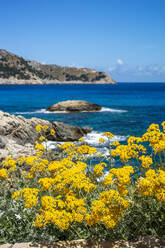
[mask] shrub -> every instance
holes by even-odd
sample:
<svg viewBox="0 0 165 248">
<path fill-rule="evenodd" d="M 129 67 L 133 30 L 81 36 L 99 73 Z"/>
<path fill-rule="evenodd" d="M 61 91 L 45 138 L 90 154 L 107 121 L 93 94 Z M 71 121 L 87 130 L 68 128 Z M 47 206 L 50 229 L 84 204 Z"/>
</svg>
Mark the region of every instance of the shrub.
<svg viewBox="0 0 165 248">
<path fill-rule="evenodd" d="M 15 159 L 8 157 L 1 163 L 0 176 L 1 183 L 0 188 L 0 235 L 2 243 L 6 242 L 47 240 L 67 240 L 83 238 L 106 239 L 129 239 L 137 237 L 139 235 L 150 235 L 163 236 L 165 228 L 165 172 L 164 168 L 165 164 L 165 122 L 162 122 L 162 132 L 157 124 L 151 124 L 146 133 L 140 137 L 129 137 L 127 144 L 123 145 L 116 141 L 112 142 L 113 133 L 107 132 L 104 134 L 105 138 L 99 139 L 100 144 L 108 140 L 110 156 L 106 157 L 99 153 L 96 148 L 90 146 L 81 138 L 78 143 L 66 143 L 57 146 L 58 155 L 55 161 L 50 158 L 53 151 L 46 149 L 46 134 L 55 135 L 55 130 L 48 130 L 47 126 L 37 125 L 36 130 L 39 135 L 38 142 L 35 144 L 36 156 L 22 157 Z"/>
</svg>

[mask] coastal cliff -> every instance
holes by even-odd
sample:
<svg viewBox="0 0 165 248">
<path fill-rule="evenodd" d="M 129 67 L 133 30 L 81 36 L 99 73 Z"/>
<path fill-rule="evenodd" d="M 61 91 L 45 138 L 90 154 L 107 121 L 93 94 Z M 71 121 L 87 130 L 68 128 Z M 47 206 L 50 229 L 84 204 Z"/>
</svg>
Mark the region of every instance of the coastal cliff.
<svg viewBox="0 0 165 248">
<path fill-rule="evenodd" d="M 107 73 L 86 68 L 65 67 L 56 65 L 50 65 L 42 64 L 38 62 L 24 59 L 14 54 L 0 48 L 0 84 L 40 84 L 90 84 L 114 84 L 116 83 Z"/>
</svg>

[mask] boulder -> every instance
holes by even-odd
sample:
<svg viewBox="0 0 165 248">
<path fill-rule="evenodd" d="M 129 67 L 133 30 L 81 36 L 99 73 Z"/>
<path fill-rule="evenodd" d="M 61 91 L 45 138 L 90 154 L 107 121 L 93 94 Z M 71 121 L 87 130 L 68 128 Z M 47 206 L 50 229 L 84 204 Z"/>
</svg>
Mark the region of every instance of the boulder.
<svg viewBox="0 0 165 248">
<path fill-rule="evenodd" d="M 77 126 L 72 126 L 62 122 L 58 122 L 56 121 L 52 123 L 52 126 L 55 131 L 55 136 L 49 135 L 48 138 L 49 140 L 64 141 L 76 141 L 83 136 L 88 133 L 92 131 L 94 129 L 87 127 L 83 127 L 81 128 Z"/>
<path fill-rule="evenodd" d="M 4 158 L 11 154 L 14 158 L 15 157 L 31 155 L 34 153 L 33 145 L 37 139 L 38 135 L 36 132 L 35 127 L 40 124 L 41 125 L 46 125 L 50 128 L 55 130 L 55 135 L 48 135 L 48 140 L 55 141 L 75 141 L 92 130 L 91 128 L 87 127 L 80 128 L 76 126 L 72 126 L 61 122 L 56 122 L 52 123 L 48 121 L 42 119 L 36 118 L 27 119 L 22 116 L 17 116 L 6 113 L 0 111 L 0 158 Z"/>
<path fill-rule="evenodd" d="M 67 101 L 63 101 L 52 105 L 47 108 L 47 111 L 51 111 L 51 112 L 55 111 L 59 111 L 74 112 L 81 112 L 86 111 L 90 112 L 97 111 L 101 110 L 101 106 L 98 105 L 87 101 L 75 100 L 69 100 Z"/>
<path fill-rule="evenodd" d="M 27 119 L 22 116 L 19 116 L 11 115 L 7 113 L 0 111 L 0 136 L 2 137 L 6 137 L 7 139 L 11 139 L 15 141 L 16 141 L 17 144 L 22 145 L 29 143 L 33 144 L 36 141 L 37 135 L 35 128 L 37 124 L 44 125 L 48 125 L 51 129 L 52 125 L 49 121 L 48 121 L 36 118 Z"/>
</svg>

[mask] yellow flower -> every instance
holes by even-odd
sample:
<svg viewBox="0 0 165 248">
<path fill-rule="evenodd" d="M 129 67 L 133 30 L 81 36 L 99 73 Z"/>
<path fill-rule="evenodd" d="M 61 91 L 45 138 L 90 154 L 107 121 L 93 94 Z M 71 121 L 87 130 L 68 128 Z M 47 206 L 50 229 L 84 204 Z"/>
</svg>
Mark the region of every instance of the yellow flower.
<svg viewBox="0 0 165 248">
<path fill-rule="evenodd" d="M 43 151 L 37 151 L 36 153 L 38 157 L 42 157 L 43 153 Z"/>
<path fill-rule="evenodd" d="M 50 133 L 52 134 L 50 135 L 55 135 L 55 130 L 53 129 L 51 129 Z"/>
<path fill-rule="evenodd" d="M 105 139 L 101 137 L 99 140 L 98 144 L 104 143 L 105 141 Z"/>
<path fill-rule="evenodd" d="M 44 136 L 40 136 L 39 138 L 39 142 L 40 140 L 41 142 L 45 140 L 45 137 Z"/>
<path fill-rule="evenodd" d="M 153 162 L 151 157 L 147 156 L 142 155 L 144 156 L 139 157 L 139 160 L 143 161 L 142 162 L 142 167 L 145 168 L 149 168 L 149 167 Z"/>
<path fill-rule="evenodd" d="M 112 139 L 114 136 L 115 135 L 110 132 L 105 132 L 104 135 L 105 136 L 109 139 Z"/>
<path fill-rule="evenodd" d="M 12 195 L 12 199 L 14 199 L 18 200 L 20 197 L 20 191 L 15 191 Z"/>
<path fill-rule="evenodd" d="M 117 146 L 121 144 L 117 141 L 115 141 L 111 144 L 114 146 Z"/>
<path fill-rule="evenodd" d="M 37 142 L 36 141 L 35 149 L 38 150 L 44 150 L 45 148 L 45 146 L 44 145 Z"/>
<path fill-rule="evenodd" d="M 37 125 L 36 128 L 36 132 L 41 132 L 42 128 L 42 126 L 41 125 Z"/>
<path fill-rule="evenodd" d="M 0 170 L 0 178 L 7 179 L 8 177 L 7 169 L 3 169 L 5 168 L 1 169 Z"/>
<path fill-rule="evenodd" d="M 102 165 L 99 164 L 95 165 L 95 166 L 93 170 L 94 172 L 94 176 L 97 177 L 95 176 L 100 176 L 104 173 L 103 172 L 104 167 Z"/>
</svg>

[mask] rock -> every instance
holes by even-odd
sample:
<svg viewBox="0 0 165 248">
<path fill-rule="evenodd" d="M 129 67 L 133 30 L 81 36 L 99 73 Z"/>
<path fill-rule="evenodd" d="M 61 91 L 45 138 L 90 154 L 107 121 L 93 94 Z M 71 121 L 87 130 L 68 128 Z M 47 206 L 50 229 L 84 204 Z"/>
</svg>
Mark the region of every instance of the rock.
<svg viewBox="0 0 165 248">
<path fill-rule="evenodd" d="M 150 236 L 145 236 L 147 237 L 140 237 L 135 241 L 124 241 L 126 240 L 114 241 L 110 240 L 106 241 L 85 240 L 84 239 L 68 241 L 63 241 L 53 242 L 49 241 L 33 243 L 31 242 L 27 243 L 23 243 L 9 244 L 0 245 L 0 248 L 50 248 L 100 248 L 165 248 L 165 240 L 161 238 L 158 238 Z"/>
<path fill-rule="evenodd" d="M 81 128 L 84 134 L 85 134 L 89 133 L 93 131 L 93 128 L 86 126 L 85 126 Z"/>
<path fill-rule="evenodd" d="M 66 101 L 63 101 L 52 105 L 47 108 L 47 111 L 63 111 L 72 112 L 76 112 L 89 111 L 87 112 L 93 111 L 97 111 L 101 110 L 101 106 L 100 106 L 96 104 L 85 101 L 77 100 L 70 100 Z"/>
<path fill-rule="evenodd" d="M 55 136 L 49 136 L 48 138 L 49 140 L 64 141 L 76 141 L 83 136 L 89 132 L 90 132 L 94 129 L 87 127 L 85 127 L 81 128 L 76 126 L 72 126 L 64 123 L 63 122 L 59 122 L 55 121 L 52 125 L 54 130 L 56 131 Z"/>
<path fill-rule="evenodd" d="M 2 149 L 6 146 L 6 142 L 4 141 L 5 140 L 0 137 L 0 149 Z"/>
<path fill-rule="evenodd" d="M 27 119 L 22 116 L 17 116 L 6 113 L 0 111 L 0 159 L 4 158 L 10 155 L 14 157 L 26 156 L 34 154 L 34 150 L 33 145 L 37 139 L 38 135 L 36 132 L 35 128 L 38 124 L 42 125 L 46 125 L 50 128 L 55 130 L 55 135 L 48 135 L 48 140 L 57 141 L 75 141 L 92 130 L 91 128 L 87 127 L 80 128 L 75 126 L 71 126 L 62 122 L 57 122 L 51 123 L 45 120 L 36 118 Z"/>
<path fill-rule="evenodd" d="M 35 128 L 37 124 L 43 125 L 47 125 L 51 128 L 52 127 L 51 123 L 45 120 L 40 119 L 36 118 L 27 119 L 21 116 L 10 115 L 10 114 L 0 111 L 0 135 L 9 139 L 16 141 L 17 144 L 22 145 L 29 143 L 33 144 L 36 141 L 37 135 Z"/>
</svg>

